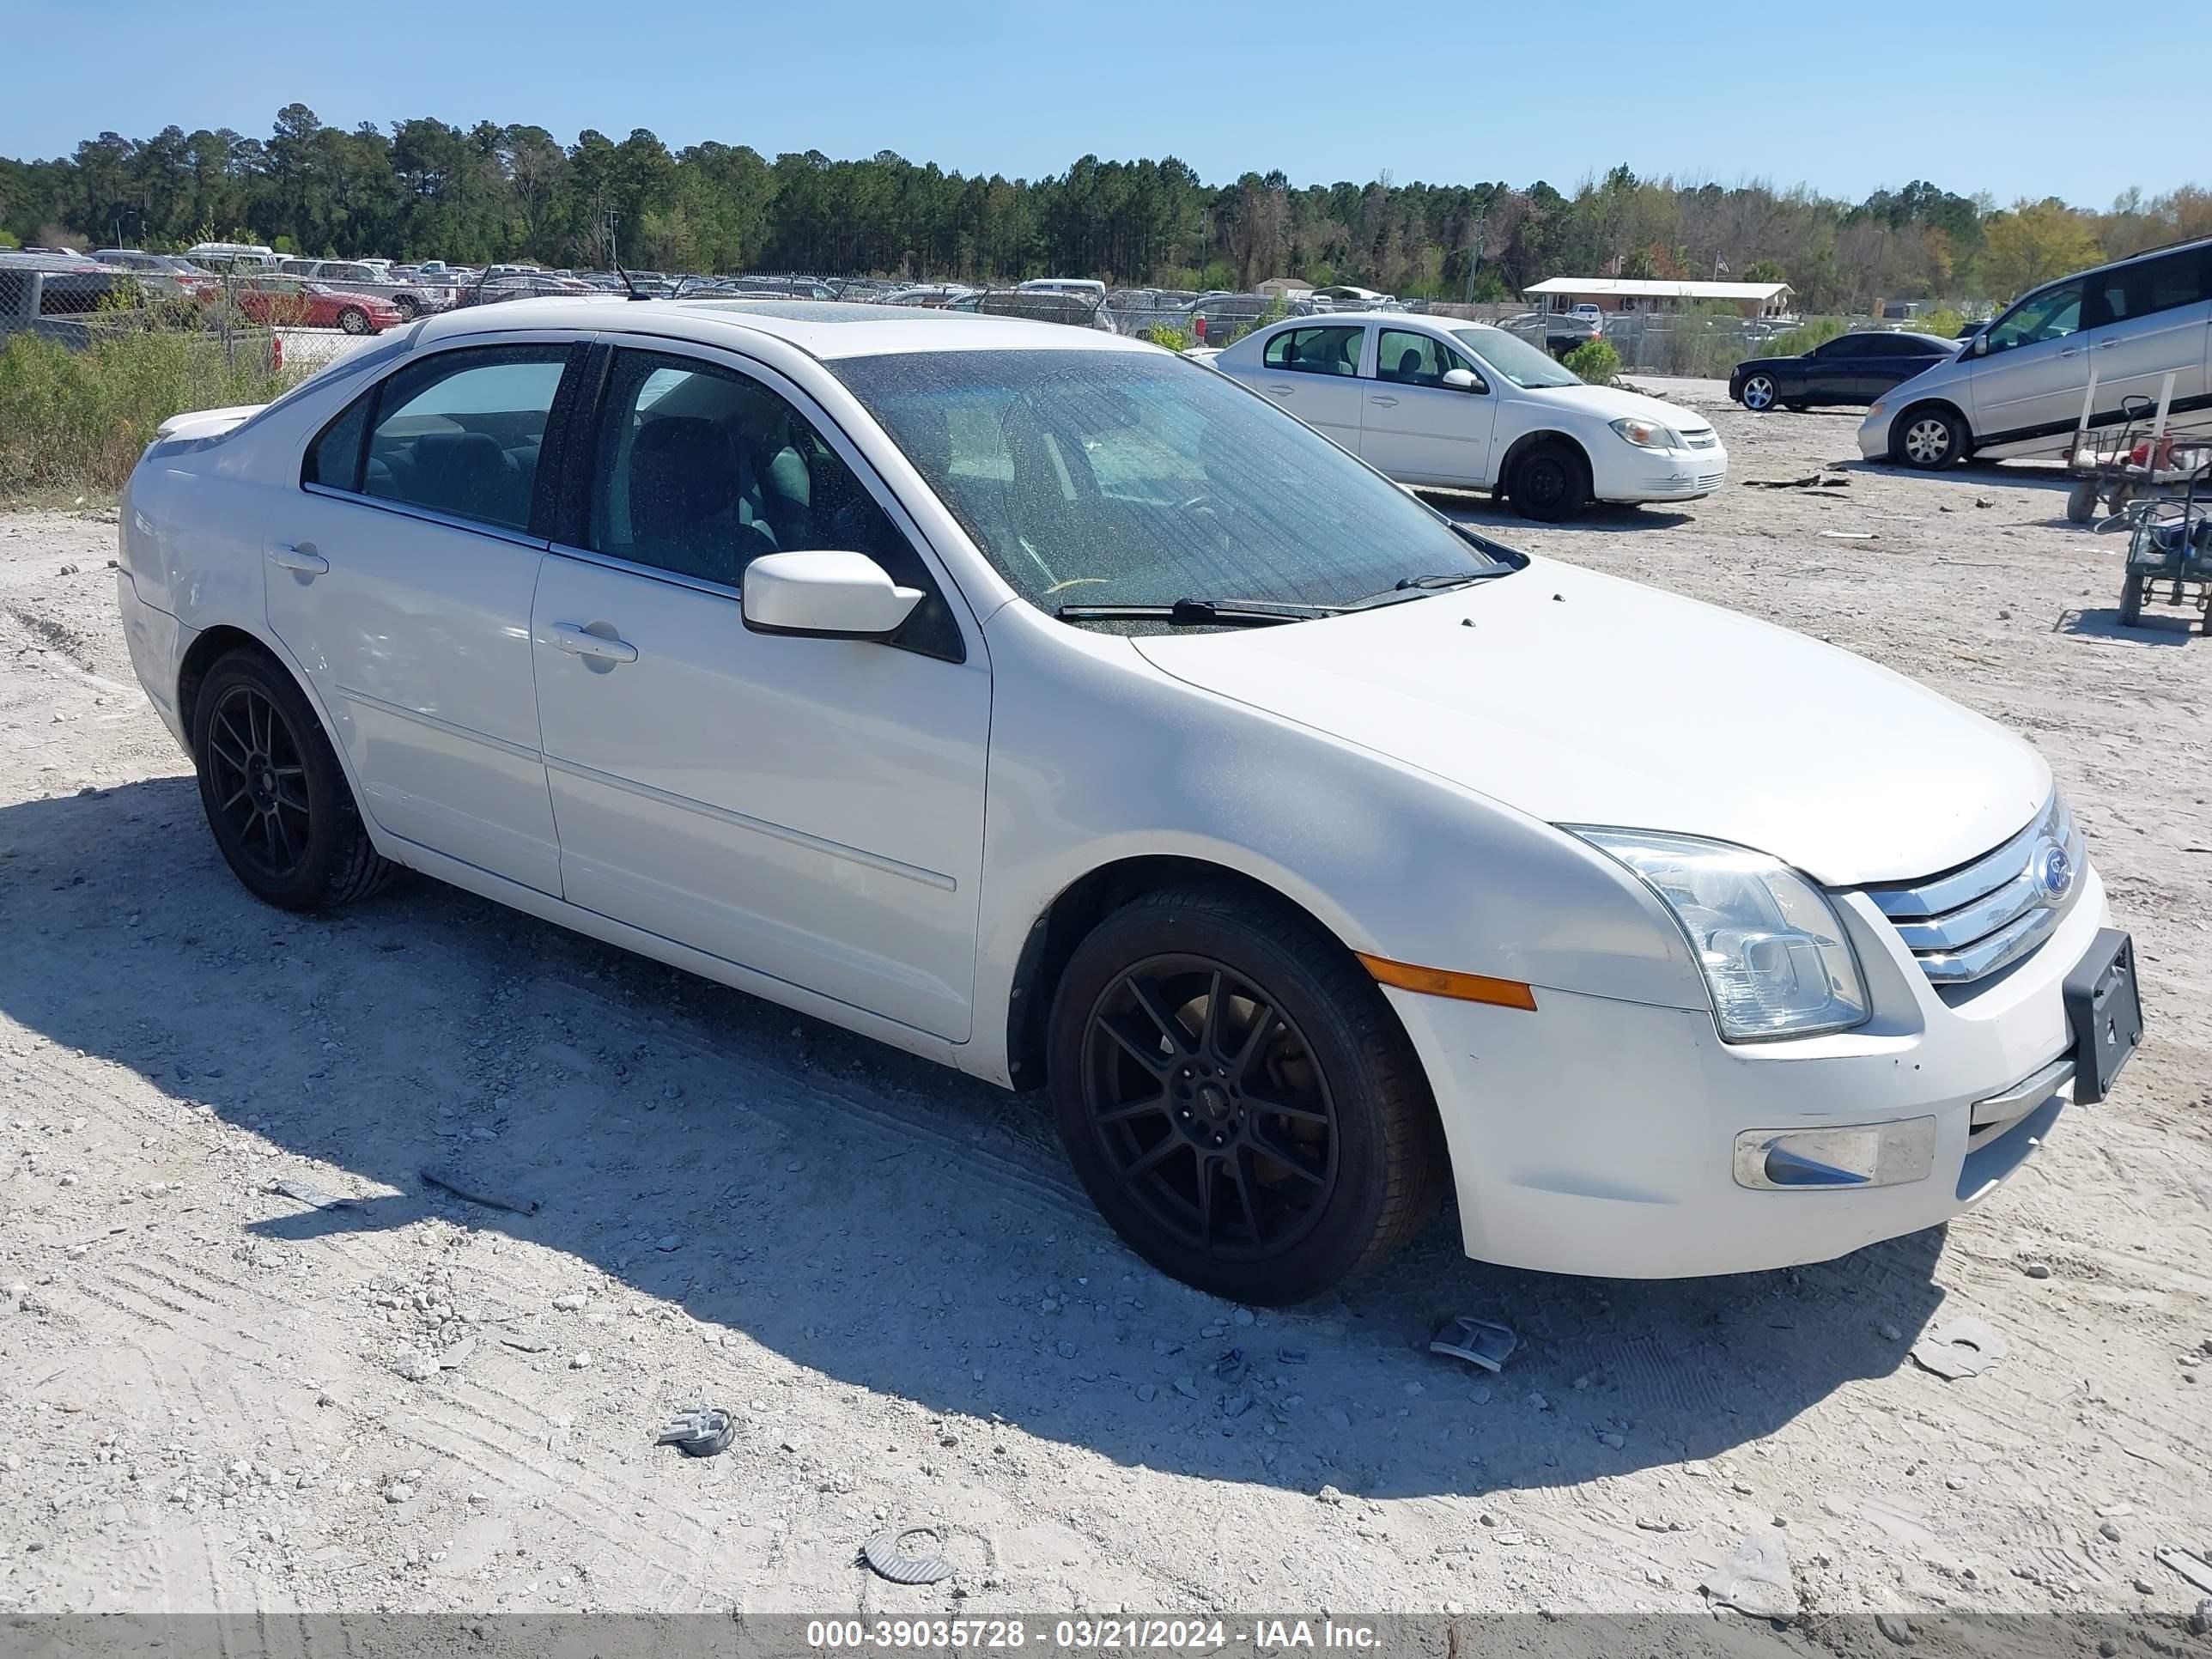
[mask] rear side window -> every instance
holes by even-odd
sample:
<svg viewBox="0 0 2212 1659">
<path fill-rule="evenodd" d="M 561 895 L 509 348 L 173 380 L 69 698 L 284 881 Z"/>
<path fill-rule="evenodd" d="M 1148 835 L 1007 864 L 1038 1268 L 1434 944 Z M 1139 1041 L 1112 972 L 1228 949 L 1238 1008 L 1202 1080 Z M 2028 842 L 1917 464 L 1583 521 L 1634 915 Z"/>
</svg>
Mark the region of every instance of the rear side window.
<svg viewBox="0 0 2212 1659">
<path fill-rule="evenodd" d="M 1297 372 L 1350 376 L 1357 374 L 1364 330 L 1358 327 L 1336 326 L 1289 329 L 1270 338 L 1262 358 L 1267 368 Z"/>
<path fill-rule="evenodd" d="M 2199 303 L 2212 296 L 2208 291 L 2208 277 L 2212 277 L 2212 249 L 2193 247 L 2090 277 L 2094 313 L 2090 325 L 2120 321 Z"/>
<path fill-rule="evenodd" d="M 322 432 L 309 447 L 303 465 L 302 483 L 356 493 L 361 489 L 361 465 L 375 391 L 372 390 L 356 399 Z"/>
<path fill-rule="evenodd" d="M 450 351 L 405 367 L 359 398 L 318 435 L 303 461 L 302 483 L 362 495 L 517 532 L 528 530 L 541 447 L 568 356 L 565 344 L 540 344 Z"/>
</svg>

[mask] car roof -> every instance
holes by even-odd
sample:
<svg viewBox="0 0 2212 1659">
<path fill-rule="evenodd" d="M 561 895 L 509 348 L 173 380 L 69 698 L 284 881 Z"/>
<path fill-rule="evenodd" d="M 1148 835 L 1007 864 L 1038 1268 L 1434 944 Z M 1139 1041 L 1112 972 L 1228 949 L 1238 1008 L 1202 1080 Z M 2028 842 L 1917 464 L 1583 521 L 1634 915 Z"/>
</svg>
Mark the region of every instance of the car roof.
<svg viewBox="0 0 2212 1659">
<path fill-rule="evenodd" d="M 775 337 L 823 360 L 916 352 L 1010 349 L 1158 350 L 1157 346 L 1098 331 L 1047 321 L 862 303 L 691 296 L 633 301 L 623 295 L 592 294 L 519 301 L 441 313 L 419 325 L 422 344 L 526 327 L 593 330 L 621 326 L 710 345 L 741 343 L 747 336 Z"/>
</svg>

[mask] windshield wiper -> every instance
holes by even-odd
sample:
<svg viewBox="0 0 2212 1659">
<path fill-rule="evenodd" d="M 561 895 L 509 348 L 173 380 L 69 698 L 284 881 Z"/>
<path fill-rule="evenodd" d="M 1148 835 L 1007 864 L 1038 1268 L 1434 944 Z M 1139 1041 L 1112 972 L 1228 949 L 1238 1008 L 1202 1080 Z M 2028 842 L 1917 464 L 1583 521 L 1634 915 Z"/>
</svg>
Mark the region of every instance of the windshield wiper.
<svg viewBox="0 0 2212 1659">
<path fill-rule="evenodd" d="M 1468 586 L 1511 574 L 1515 567 L 1504 566 L 1486 570 L 1411 576 L 1401 579 L 1391 587 L 1354 601 L 1346 609 L 1358 611 L 1424 597 L 1430 593 Z"/>
<path fill-rule="evenodd" d="M 1348 607 L 1284 602 L 1182 599 L 1168 605 L 1063 605 L 1054 612 L 1059 619 L 1070 622 L 1124 621 L 1158 621 L 1175 627 L 1261 626 L 1314 619 L 1339 613 Z"/>
</svg>

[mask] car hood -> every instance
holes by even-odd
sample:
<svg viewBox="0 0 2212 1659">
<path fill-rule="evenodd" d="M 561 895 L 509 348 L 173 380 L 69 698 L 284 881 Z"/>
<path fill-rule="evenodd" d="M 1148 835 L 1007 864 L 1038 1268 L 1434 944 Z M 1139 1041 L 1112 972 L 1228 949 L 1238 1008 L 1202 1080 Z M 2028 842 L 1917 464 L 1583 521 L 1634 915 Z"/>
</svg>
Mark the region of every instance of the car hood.
<svg viewBox="0 0 2212 1659">
<path fill-rule="evenodd" d="M 1710 429 L 1711 422 L 1705 415 L 1652 397 L 1613 387 L 1594 386 L 1564 387 L 1522 388 L 1516 395 L 1538 404 L 1553 405 L 1585 415 L 1594 414 L 1606 422 L 1629 417 L 1651 422 L 1677 431 Z"/>
<path fill-rule="evenodd" d="M 1544 821 L 1665 830 L 1720 839 L 1769 853 L 1832 887 L 1923 876 L 1984 854 L 2031 819 L 2052 787 L 2047 763 L 2017 737 L 1922 686 L 1840 649 L 1747 617 L 1574 567 L 1535 560 L 1524 570 L 1472 586 L 1325 621 L 1230 632 L 1136 637 L 1133 644 L 1153 666 L 1188 684 L 1273 714 L 1426 771 Z"/>
</svg>

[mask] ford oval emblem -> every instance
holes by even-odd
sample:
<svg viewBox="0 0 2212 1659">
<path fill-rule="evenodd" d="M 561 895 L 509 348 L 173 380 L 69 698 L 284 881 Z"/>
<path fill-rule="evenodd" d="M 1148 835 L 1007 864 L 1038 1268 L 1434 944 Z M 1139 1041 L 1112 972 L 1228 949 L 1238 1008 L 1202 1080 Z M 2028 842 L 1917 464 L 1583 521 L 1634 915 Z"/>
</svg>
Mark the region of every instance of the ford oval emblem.
<svg viewBox="0 0 2212 1659">
<path fill-rule="evenodd" d="M 2063 900 L 2072 886 L 2075 878 L 2075 869 L 2069 856 L 2063 847 L 2054 842 L 2045 841 L 2039 844 L 2031 860 L 2031 877 L 2039 896 L 2045 904 L 2055 905 Z"/>
</svg>

